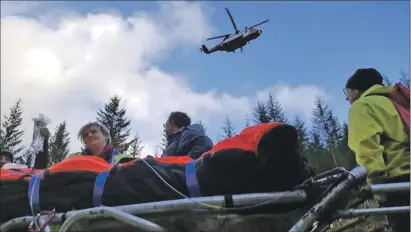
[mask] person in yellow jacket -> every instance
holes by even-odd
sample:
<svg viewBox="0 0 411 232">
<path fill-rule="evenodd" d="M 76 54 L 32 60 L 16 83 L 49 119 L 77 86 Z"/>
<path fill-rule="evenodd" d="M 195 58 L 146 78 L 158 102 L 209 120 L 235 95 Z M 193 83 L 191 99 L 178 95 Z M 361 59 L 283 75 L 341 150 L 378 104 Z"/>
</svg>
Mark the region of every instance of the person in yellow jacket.
<svg viewBox="0 0 411 232">
<path fill-rule="evenodd" d="M 372 68 L 365 68 L 363 69 L 358 69 L 347 81 L 344 91 L 346 95 L 346 99 L 351 105 L 349 112 L 348 135 L 348 145 L 355 154 L 357 163 L 367 168 L 369 172 L 367 178 L 368 184 L 404 182 L 409 182 L 410 178 L 410 160 L 409 137 L 406 132 L 402 121 L 393 103 L 387 96 L 393 90 L 393 86 L 383 86 L 383 76 L 376 70 Z M 410 213 L 394 215 L 390 217 L 395 231 L 410 231 Z M 406 194 L 394 194 L 386 196 L 386 201 L 381 204 L 387 206 L 402 205 L 410 205 L 409 193 Z"/>
<path fill-rule="evenodd" d="M 113 147 L 110 134 L 108 128 L 101 124 L 97 122 L 90 122 L 85 125 L 80 129 L 78 133 L 78 137 L 84 144 L 86 148 L 82 152 L 74 153 L 68 156 L 68 158 L 78 155 L 90 155 L 99 157 L 103 159 L 109 163 L 114 165 L 122 162 L 126 162 L 132 159 L 132 157 L 128 155 L 122 154 L 116 149 Z"/>
</svg>

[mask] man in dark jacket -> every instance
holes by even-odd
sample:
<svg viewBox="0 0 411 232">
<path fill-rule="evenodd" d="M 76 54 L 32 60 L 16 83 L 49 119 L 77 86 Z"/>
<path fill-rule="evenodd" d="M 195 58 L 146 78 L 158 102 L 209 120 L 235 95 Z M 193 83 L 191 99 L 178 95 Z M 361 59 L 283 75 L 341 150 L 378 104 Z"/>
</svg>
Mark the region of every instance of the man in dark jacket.
<svg viewBox="0 0 411 232">
<path fill-rule="evenodd" d="M 204 128 L 199 124 L 191 124 L 191 120 L 186 113 L 180 112 L 172 112 L 169 117 L 167 121 L 165 130 L 167 137 L 167 146 L 162 155 L 162 157 L 171 156 L 188 156 L 193 159 L 197 159 L 204 153 L 212 149 L 213 145 L 212 140 L 207 136 L 205 134 Z"/>
</svg>

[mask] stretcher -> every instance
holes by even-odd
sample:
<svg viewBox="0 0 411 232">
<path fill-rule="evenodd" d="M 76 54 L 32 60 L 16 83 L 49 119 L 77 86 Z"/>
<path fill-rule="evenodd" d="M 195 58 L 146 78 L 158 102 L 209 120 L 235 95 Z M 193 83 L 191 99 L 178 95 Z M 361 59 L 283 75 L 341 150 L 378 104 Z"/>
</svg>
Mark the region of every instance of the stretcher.
<svg viewBox="0 0 411 232">
<path fill-rule="evenodd" d="M 199 197 L 111 207 L 104 206 L 64 212 L 43 212 L 35 218 L 31 216 L 15 218 L 6 222 L 1 225 L 1 232 L 14 231 L 27 231 L 28 226 L 33 231 L 50 231 L 57 227 L 59 232 L 76 231 L 128 231 L 183 232 L 216 231 L 220 232 L 243 231 L 254 231 L 258 232 L 271 231 L 290 231 L 295 232 L 326 231 L 327 227 L 332 221 L 342 218 L 365 217 L 372 215 L 410 212 L 410 206 L 405 205 L 396 207 L 361 209 L 354 209 L 358 205 L 376 194 L 392 192 L 410 192 L 410 182 L 386 184 L 370 185 L 365 184 L 367 169 L 359 166 L 350 171 L 343 168 L 337 168 L 310 178 L 289 191 L 218 196 Z"/>
</svg>

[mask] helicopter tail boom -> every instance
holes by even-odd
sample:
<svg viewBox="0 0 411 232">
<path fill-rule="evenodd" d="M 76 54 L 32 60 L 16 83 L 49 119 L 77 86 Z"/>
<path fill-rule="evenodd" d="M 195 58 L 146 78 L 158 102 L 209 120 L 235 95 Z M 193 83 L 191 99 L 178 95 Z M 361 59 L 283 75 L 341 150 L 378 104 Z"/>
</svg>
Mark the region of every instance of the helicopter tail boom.
<svg viewBox="0 0 411 232">
<path fill-rule="evenodd" d="M 206 54 L 210 54 L 210 52 L 206 46 L 205 45 L 201 45 L 203 46 L 200 48 L 200 51 L 204 52 Z"/>
</svg>

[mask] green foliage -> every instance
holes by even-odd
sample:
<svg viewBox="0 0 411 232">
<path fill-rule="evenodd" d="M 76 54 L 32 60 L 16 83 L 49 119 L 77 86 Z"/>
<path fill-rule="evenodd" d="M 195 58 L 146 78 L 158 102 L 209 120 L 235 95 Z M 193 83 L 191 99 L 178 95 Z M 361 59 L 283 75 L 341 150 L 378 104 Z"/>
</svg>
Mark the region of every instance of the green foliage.
<svg viewBox="0 0 411 232">
<path fill-rule="evenodd" d="M 266 109 L 264 102 L 260 101 L 258 101 L 257 105 L 254 109 L 254 122 L 257 124 L 270 122 L 270 118 Z"/>
<path fill-rule="evenodd" d="M 19 153 L 23 151 L 24 147 L 21 143 L 22 143 L 22 136 L 24 131 L 20 129 L 22 122 L 22 116 L 23 110 L 21 106 L 21 99 L 18 99 L 15 104 L 11 107 L 8 115 L 4 115 L 4 119 L 2 121 L 0 129 L 0 146 L 12 150 L 15 156 L 19 156 Z"/>
<path fill-rule="evenodd" d="M 322 97 L 317 96 L 315 103 L 315 107 L 312 114 L 312 118 L 313 128 L 320 137 L 320 142 L 323 146 L 327 155 L 323 158 L 328 160 L 332 159 L 332 162 L 328 163 L 329 168 L 338 167 L 338 163 L 336 155 L 336 149 L 337 149 L 336 145 L 341 137 L 340 134 L 340 128 L 338 124 L 337 118 L 333 114 L 333 110 L 329 109 L 328 105 L 324 103 Z"/>
<path fill-rule="evenodd" d="M 384 75 L 383 78 L 383 84 L 387 86 L 389 86 L 393 84 L 393 82 L 389 79 L 390 78 Z"/>
<path fill-rule="evenodd" d="M 157 156 L 161 156 L 161 155 L 164 151 L 167 146 L 168 141 L 167 143 L 166 127 L 166 123 L 164 123 L 163 126 L 163 130 L 162 139 L 160 145 L 157 146 L 156 149 L 154 156 L 159 157 Z"/>
<path fill-rule="evenodd" d="M 129 150 L 129 154 L 134 158 L 136 158 L 140 156 L 141 154 L 141 152 L 144 147 L 142 144 L 142 141 L 138 134 L 139 133 L 135 133 L 131 144 L 130 145 Z"/>
<path fill-rule="evenodd" d="M 245 121 L 245 126 L 246 128 L 251 126 L 251 123 L 247 113 L 246 112 Z"/>
<path fill-rule="evenodd" d="M 292 125 L 296 128 L 298 134 L 299 144 L 300 151 L 304 154 L 306 153 L 309 146 L 309 139 L 307 129 L 303 120 L 298 116 L 296 116 Z"/>
<path fill-rule="evenodd" d="M 403 85 L 409 89 L 410 87 L 410 78 L 409 74 L 408 74 L 402 70 L 400 72 L 400 80 L 399 80 Z"/>
<path fill-rule="evenodd" d="M 348 125 L 345 123 L 341 124 L 331 108 L 326 104 L 321 96 L 317 96 L 315 101 L 309 128 L 303 120 L 297 115 L 290 124 L 294 126 L 298 132 L 299 144 L 299 148 L 302 155 L 306 157 L 317 173 L 326 171 L 338 166 L 350 169 L 356 165 L 355 156 L 348 146 Z M 258 101 L 254 109 L 254 119 L 255 123 L 261 123 L 273 121 L 285 122 L 286 124 L 289 121 L 286 117 L 279 102 L 269 93 L 267 102 Z"/>
<path fill-rule="evenodd" d="M 409 74 L 404 71 L 405 70 L 400 70 L 400 78 L 396 81 L 392 81 L 389 77 L 385 76 L 383 76 L 383 81 L 384 85 L 389 86 L 394 85 L 395 83 L 399 82 L 405 86 L 405 87 L 410 88 L 410 78 Z"/>
<path fill-rule="evenodd" d="M 64 121 L 58 125 L 57 126 L 53 135 L 51 136 L 49 146 L 49 163 L 48 165 L 50 166 L 63 160 L 64 160 L 69 153 L 70 152 L 69 147 L 70 142 L 69 133 L 67 130 L 67 126 L 66 121 Z"/>
<path fill-rule="evenodd" d="M 112 140 L 113 146 L 118 149 L 122 153 L 127 152 L 130 146 L 135 140 L 127 141 L 130 135 L 130 127 L 131 121 L 126 116 L 127 109 L 120 108 L 121 97 L 117 96 L 110 97 L 109 103 L 105 104 L 103 111 L 101 108 L 97 113 L 97 120 L 104 125 L 109 129 Z"/>
<path fill-rule="evenodd" d="M 267 102 L 266 104 L 268 116 L 271 122 L 280 122 L 287 123 L 287 120 L 283 111 L 283 109 L 281 105 L 274 97 L 271 93 L 269 93 Z"/>
<path fill-rule="evenodd" d="M 226 117 L 224 122 L 224 126 L 222 127 L 223 133 L 223 135 L 219 137 L 219 140 L 223 140 L 224 139 L 233 137 L 236 134 L 234 125 L 233 124 L 231 120 L 227 117 Z"/>
</svg>

